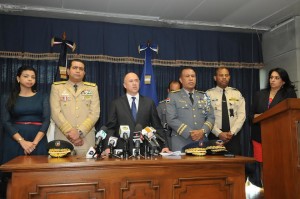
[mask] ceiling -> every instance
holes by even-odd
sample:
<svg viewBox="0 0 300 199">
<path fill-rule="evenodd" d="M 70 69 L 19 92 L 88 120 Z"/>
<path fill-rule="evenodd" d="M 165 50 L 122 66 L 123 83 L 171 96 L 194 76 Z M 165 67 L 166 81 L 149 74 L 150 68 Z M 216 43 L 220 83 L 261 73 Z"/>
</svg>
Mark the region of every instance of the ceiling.
<svg viewBox="0 0 300 199">
<path fill-rule="evenodd" d="M 261 32 L 269 31 L 274 28 L 292 21 L 295 17 L 300 15 L 300 0 L 0 0 L 0 14 L 8 14 L 30 16 L 70 19 L 97 21 L 142 25 L 151 26 L 180 28 L 195 29 L 230 31 L 244 31 L 249 32 L 254 30 Z"/>
</svg>

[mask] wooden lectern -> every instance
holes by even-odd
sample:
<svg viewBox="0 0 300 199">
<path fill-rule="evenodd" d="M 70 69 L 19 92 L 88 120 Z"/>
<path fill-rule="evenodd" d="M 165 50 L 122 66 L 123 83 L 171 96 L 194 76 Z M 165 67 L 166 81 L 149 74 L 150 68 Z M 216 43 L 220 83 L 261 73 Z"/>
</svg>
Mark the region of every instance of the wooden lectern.
<svg viewBox="0 0 300 199">
<path fill-rule="evenodd" d="M 254 119 L 254 123 L 259 122 L 261 123 L 262 144 L 263 152 L 263 180 L 265 192 L 265 199 L 300 199 L 300 99 L 286 99 L 258 117 Z"/>
</svg>

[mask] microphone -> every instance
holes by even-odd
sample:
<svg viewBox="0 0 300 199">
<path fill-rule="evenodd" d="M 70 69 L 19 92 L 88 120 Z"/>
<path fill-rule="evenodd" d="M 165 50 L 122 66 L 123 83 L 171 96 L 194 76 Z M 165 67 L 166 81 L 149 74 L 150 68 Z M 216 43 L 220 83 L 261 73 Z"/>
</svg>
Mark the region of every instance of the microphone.
<svg viewBox="0 0 300 199">
<path fill-rule="evenodd" d="M 133 133 L 133 139 L 134 147 L 132 153 L 133 156 L 138 157 L 140 155 L 140 151 L 141 143 L 143 143 L 142 138 L 141 129 L 142 131 L 142 126 L 139 124 L 138 123 L 135 127 L 135 131 Z"/>
<path fill-rule="evenodd" d="M 102 148 L 102 140 L 104 140 L 105 139 L 107 134 L 106 133 L 105 131 L 107 131 L 107 127 L 105 126 L 103 126 L 101 127 L 99 132 L 97 132 L 96 137 L 95 147 L 95 151 L 94 156 L 97 155 L 98 158 L 101 154 Z"/>
<path fill-rule="evenodd" d="M 109 158 L 115 157 L 115 155 L 113 153 L 113 148 L 116 147 L 118 138 L 116 137 L 111 136 L 108 141 L 108 145 L 110 149 Z"/>
<path fill-rule="evenodd" d="M 105 139 L 107 135 L 105 131 L 107 131 L 107 127 L 105 126 L 103 126 L 101 127 L 99 132 L 97 132 L 96 136 L 96 140 L 95 145 L 97 149 L 97 147 L 101 148 L 100 145 L 101 145 L 101 141 Z"/>
<path fill-rule="evenodd" d="M 120 125 L 119 134 L 121 139 L 122 138 L 126 140 L 129 138 L 130 134 L 130 129 L 128 125 Z"/>
<path fill-rule="evenodd" d="M 116 137 L 111 136 L 108 141 L 108 145 L 111 147 L 116 147 L 118 138 Z"/>
<path fill-rule="evenodd" d="M 145 140 L 146 140 L 149 145 L 150 148 L 154 148 L 158 146 L 160 146 L 155 143 L 154 142 L 153 140 L 149 139 L 147 131 L 144 129 L 142 131 L 142 136 L 144 139 Z"/>
<path fill-rule="evenodd" d="M 105 131 L 107 130 L 107 127 L 105 126 L 103 126 L 101 127 L 99 132 L 97 132 L 96 137 L 95 135 L 96 139 L 95 145 L 94 147 L 90 147 L 90 148 L 86 154 L 86 158 L 91 158 L 98 157 L 96 158 L 100 157 L 102 148 L 102 140 L 106 138 L 106 134 L 107 135 Z"/>
<path fill-rule="evenodd" d="M 165 143 L 166 142 L 164 138 L 162 138 L 157 132 L 156 134 L 156 129 L 152 128 L 154 127 L 149 127 L 153 130 L 153 133 L 157 139 L 158 138 L 161 142 L 163 142 L 164 145 Z"/>
<path fill-rule="evenodd" d="M 158 143 L 154 134 L 154 131 L 157 131 L 152 127 L 146 127 L 141 131 L 143 132 L 144 130 L 144 133 L 150 140 L 154 142 L 156 146 L 160 148 L 160 144 Z"/>
</svg>

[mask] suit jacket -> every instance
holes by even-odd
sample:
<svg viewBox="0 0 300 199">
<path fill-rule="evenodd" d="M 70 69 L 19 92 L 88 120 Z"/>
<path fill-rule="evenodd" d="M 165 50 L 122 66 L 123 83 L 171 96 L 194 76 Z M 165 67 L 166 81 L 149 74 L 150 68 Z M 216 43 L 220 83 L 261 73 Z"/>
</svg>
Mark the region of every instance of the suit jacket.
<svg viewBox="0 0 300 199">
<path fill-rule="evenodd" d="M 108 122 L 105 124 L 108 129 L 108 134 L 106 138 L 105 145 L 103 146 L 108 147 L 108 140 L 110 136 L 114 136 L 120 138 L 119 131 L 120 125 L 129 125 L 130 131 L 129 143 L 130 147 L 129 148 L 131 153 L 133 146 L 133 132 L 143 130 L 141 129 L 136 129 L 137 125 L 144 129 L 147 126 L 151 126 L 155 128 L 160 136 L 166 140 L 167 140 L 163 131 L 160 120 L 157 113 L 156 107 L 154 103 L 150 98 L 140 95 L 137 115 L 136 117 L 136 121 L 134 121 L 131 111 L 129 103 L 126 95 L 124 95 L 111 102 L 111 105 L 108 118 Z M 124 143 L 122 139 L 118 139 L 117 148 L 124 148 Z M 167 142 L 166 144 L 160 143 L 162 147 L 168 147 Z"/>
<path fill-rule="evenodd" d="M 279 90 L 273 99 L 268 109 L 268 106 L 270 91 L 269 89 L 264 89 L 262 90 L 257 92 L 254 97 L 253 102 L 251 114 L 251 123 L 254 118 L 254 114 L 260 114 L 273 107 L 282 101 L 288 98 L 297 98 L 297 96 L 294 89 L 287 89 L 286 92 L 282 89 Z M 251 136 L 252 140 L 254 140 L 260 143 L 261 143 L 261 130 L 259 122 L 254 124 L 252 124 L 251 132 Z"/>
</svg>

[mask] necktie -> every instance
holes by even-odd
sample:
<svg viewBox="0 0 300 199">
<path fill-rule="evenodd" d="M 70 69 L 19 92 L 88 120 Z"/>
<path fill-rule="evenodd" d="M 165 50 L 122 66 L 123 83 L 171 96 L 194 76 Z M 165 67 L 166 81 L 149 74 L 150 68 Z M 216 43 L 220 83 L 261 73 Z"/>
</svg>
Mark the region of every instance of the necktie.
<svg viewBox="0 0 300 199">
<path fill-rule="evenodd" d="M 74 88 L 75 94 L 77 91 L 78 85 L 76 84 L 74 84 Z"/>
<path fill-rule="evenodd" d="M 230 131 L 230 126 L 228 113 L 227 100 L 225 94 L 225 89 L 223 89 L 222 102 L 222 130 L 223 132 L 227 132 Z"/>
<path fill-rule="evenodd" d="M 136 121 L 136 114 L 137 112 L 136 105 L 135 101 L 136 97 L 132 97 L 132 103 L 131 107 L 132 115 L 135 121 Z"/>
<path fill-rule="evenodd" d="M 194 101 L 193 96 L 192 98 L 193 93 L 189 93 L 189 97 L 192 104 L 194 103 Z"/>
</svg>

